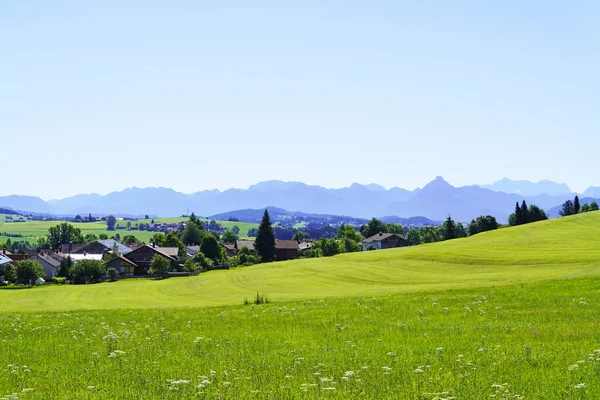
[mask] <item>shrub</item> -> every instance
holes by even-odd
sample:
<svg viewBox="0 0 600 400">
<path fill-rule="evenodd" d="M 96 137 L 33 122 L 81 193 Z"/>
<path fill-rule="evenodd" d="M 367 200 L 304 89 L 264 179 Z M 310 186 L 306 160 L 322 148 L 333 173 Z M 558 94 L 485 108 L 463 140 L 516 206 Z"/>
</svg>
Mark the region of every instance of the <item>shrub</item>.
<svg viewBox="0 0 600 400">
<path fill-rule="evenodd" d="M 65 283 L 67 279 L 66 277 L 56 277 L 52 280 L 57 284 L 65 284 Z"/>
<path fill-rule="evenodd" d="M 118 273 L 116 269 L 112 267 L 106 270 L 106 274 L 110 282 L 116 281 L 118 277 Z"/>
<path fill-rule="evenodd" d="M 208 271 L 213 269 L 213 261 L 206 257 L 202 252 L 198 252 L 192 259 L 192 262 L 197 264 L 201 267 L 203 271 Z"/>
<path fill-rule="evenodd" d="M 376 247 L 372 245 L 369 245 L 366 249 L 366 251 L 369 251 L 376 250 Z"/>
<path fill-rule="evenodd" d="M 187 259 L 184 264 L 183 270 L 188 272 L 195 273 L 203 272 L 203 268 L 200 264 L 189 259 Z"/>
<path fill-rule="evenodd" d="M 157 254 L 153 256 L 150 264 L 149 271 L 148 271 L 150 275 L 161 276 L 166 275 L 170 267 L 170 263 L 168 259 L 164 257 Z"/>
</svg>

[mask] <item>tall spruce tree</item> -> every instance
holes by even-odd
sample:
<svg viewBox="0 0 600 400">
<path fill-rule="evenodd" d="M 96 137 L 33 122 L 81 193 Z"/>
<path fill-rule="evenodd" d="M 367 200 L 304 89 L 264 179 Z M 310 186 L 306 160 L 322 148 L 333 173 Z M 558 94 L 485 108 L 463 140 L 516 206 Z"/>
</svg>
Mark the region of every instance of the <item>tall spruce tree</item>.
<svg viewBox="0 0 600 400">
<path fill-rule="evenodd" d="M 573 212 L 574 214 L 578 214 L 580 211 L 581 207 L 579 199 L 580 198 L 576 195 L 574 199 L 573 206 Z"/>
<path fill-rule="evenodd" d="M 257 237 L 256 237 L 254 245 L 256 250 L 260 256 L 263 262 L 269 262 L 274 260 L 276 252 L 275 247 L 275 237 L 268 212 L 268 210 L 265 210 L 261 223 L 258 229 Z"/>
<path fill-rule="evenodd" d="M 515 217 L 516 221 L 515 225 L 519 225 L 523 224 L 523 218 L 522 211 L 518 202 L 516 202 L 515 213 Z"/>
<path fill-rule="evenodd" d="M 522 224 L 526 224 L 530 222 L 529 213 L 529 209 L 527 204 L 525 200 L 524 199 L 521 206 L 522 220 Z"/>
</svg>

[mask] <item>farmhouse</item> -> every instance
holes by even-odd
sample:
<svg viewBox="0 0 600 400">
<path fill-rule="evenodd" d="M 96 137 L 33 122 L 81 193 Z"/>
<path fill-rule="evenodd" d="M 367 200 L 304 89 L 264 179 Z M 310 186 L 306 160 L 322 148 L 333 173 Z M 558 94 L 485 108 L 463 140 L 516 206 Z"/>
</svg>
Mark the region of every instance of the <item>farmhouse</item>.
<svg viewBox="0 0 600 400">
<path fill-rule="evenodd" d="M 408 242 L 402 235 L 398 234 L 388 233 L 383 233 L 381 232 L 372 236 L 361 241 L 363 251 L 367 250 L 368 246 L 373 246 L 376 250 L 408 246 Z"/>
<path fill-rule="evenodd" d="M 237 240 L 235 243 L 235 249 L 236 253 L 240 251 L 243 246 L 247 247 L 250 251 L 254 251 L 255 249 L 254 245 L 254 241 L 248 240 Z"/>
<path fill-rule="evenodd" d="M 229 257 L 233 257 L 237 254 L 236 247 L 235 243 L 231 243 L 222 242 L 218 243 L 224 248 L 225 248 L 227 256 Z"/>
<path fill-rule="evenodd" d="M 1 254 L 0 255 L 0 276 L 2 276 L 4 275 L 5 267 L 13 261 L 5 255 Z"/>
<path fill-rule="evenodd" d="M 154 245 L 145 245 L 125 255 L 124 257 L 135 265 L 134 270 L 134 275 L 147 275 L 152 258 L 157 255 L 167 258 L 171 263 L 172 266 L 176 266 L 178 257 L 179 248 L 175 247 L 158 247 Z"/>
<path fill-rule="evenodd" d="M 276 251 L 276 260 L 281 261 L 290 260 L 298 258 L 299 250 L 299 246 L 296 240 L 277 240 L 275 245 Z"/>
<path fill-rule="evenodd" d="M 26 259 L 28 260 L 37 262 L 41 264 L 45 275 L 49 278 L 52 278 L 56 276 L 60 267 L 61 262 L 47 253 L 41 252 L 33 255 Z"/>
<path fill-rule="evenodd" d="M 135 263 L 121 255 L 114 259 L 106 263 L 106 268 L 114 268 L 120 275 L 125 276 L 131 276 L 135 274 L 135 268 L 138 267 Z"/>
</svg>

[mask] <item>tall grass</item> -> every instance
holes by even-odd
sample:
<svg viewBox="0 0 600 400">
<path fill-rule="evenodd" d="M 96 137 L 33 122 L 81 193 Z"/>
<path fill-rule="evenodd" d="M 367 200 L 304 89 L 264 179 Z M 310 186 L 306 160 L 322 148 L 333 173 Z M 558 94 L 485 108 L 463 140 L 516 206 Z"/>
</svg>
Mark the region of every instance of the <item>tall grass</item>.
<svg viewBox="0 0 600 400">
<path fill-rule="evenodd" d="M 600 399 L 600 331 L 596 328 L 600 315 L 600 278 L 586 278 L 483 289 L 373 297 L 198 309 L 92 311 L 44 313 L 0 313 L 0 396 L 28 399 L 76 398 L 81 399 L 147 398 L 251 398 L 484 399 L 528 398 L 533 399 Z"/>
</svg>

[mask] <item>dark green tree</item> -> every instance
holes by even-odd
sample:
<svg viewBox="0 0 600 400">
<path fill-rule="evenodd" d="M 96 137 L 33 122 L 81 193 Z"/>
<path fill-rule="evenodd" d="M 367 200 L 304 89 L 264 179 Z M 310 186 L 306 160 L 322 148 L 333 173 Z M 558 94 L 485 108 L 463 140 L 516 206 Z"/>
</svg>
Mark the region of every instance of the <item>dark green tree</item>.
<svg viewBox="0 0 600 400">
<path fill-rule="evenodd" d="M 572 201 L 571 200 L 567 200 L 562 206 L 559 212 L 559 214 L 561 217 L 568 216 L 574 214 L 574 206 Z"/>
<path fill-rule="evenodd" d="M 68 257 L 62 259 L 61 262 L 57 276 L 59 277 L 63 277 L 69 279 L 70 279 L 71 275 L 70 272 L 72 268 L 73 264 L 71 259 L 68 255 Z"/>
<path fill-rule="evenodd" d="M 254 247 L 258 253 L 262 262 L 269 262 L 275 260 L 275 235 L 273 232 L 273 227 L 271 224 L 271 218 L 267 209 L 265 212 L 258 228 L 258 232 L 254 241 Z"/>
<path fill-rule="evenodd" d="M 445 221 L 442 226 L 443 238 L 443 240 L 449 240 L 457 238 L 456 229 L 456 225 L 454 221 L 451 217 L 452 216 L 448 216 L 448 217 Z"/>
<path fill-rule="evenodd" d="M 594 202 L 591 202 L 589 208 L 590 212 L 593 211 L 598 211 L 599 209 L 599 207 L 596 201 L 592 201 Z"/>
<path fill-rule="evenodd" d="M 381 232 L 383 233 L 387 233 L 388 228 L 387 224 L 373 217 L 367 224 L 361 226 L 360 231 L 363 237 L 368 238 L 377 234 Z"/>
<path fill-rule="evenodd" d="M 529 209 L 525 200 L 523 200 L 521 207 L 522 220 L 522 224 L 526 224 L 530 222 Z"/>
<path fill-rule="evenodd" d="M 519 204 L 517 201 L 514 214 L 515 216 L 515 224 L 513 225 L 520 225 L 524 223 L 523 220 L 523 215 Z"/>
<path fill-rule="evenodd" d="M 239 235 L 240 231 L 240 230 L 239 226 L 235 225 L 233 226 L 232 226 L 231 230 L 235 235 Z"/>
<path fill-rule="evenodd" d="M 215 236 L 211 233 L 204 236 L 200 247 L 200 251 L 207 257 L 212 260 L 221 260 L 221 247 Z"/>
<path fill-rule="evenodd" d="M 35 261 L 27 260 L 14 262 L 14 265 L 16 276 L 17 283 L 33 285 L 39 277 L 44 277 L 45 275 L 41 264 Z"/>
<path fill-rule="evenodd" d="M 533 204 L 529 206 L 529 221 L 531 222 L 535 222 L 545 220 L 549 219 L 548 218 L 548 217 L 544 210 L 540 209 L 539 207 Z"/>
<path fill-rule="evenodd" d="M 48 233 L 47 239 L 51 249 L 56 249 L 63 244 L 74 243 L 83 243 L 84 239 L 79 228 L 75 228 L 73 225 L 66 223 L 62 223 L 60 224 L 49 228 Z"/>
<path fill-rule="evenodd" d="M 293 235 L 292 239 L 298 242 L 302 242 L 303 240 L 311 238 L 310 237 L 310 236 L 307 232 L 300 230 Z"/>
<path fill-rule="evenodd" d="M 269 214 L 266 208 L 263 217 L 258 229 L 258 232 L 254 244 L 255 248 L 263 262 L 269 262 L 274 260 L 276 255 L 275 242 L 275 237 Z"/>
<path fill-rule="evenodd" d="M 4 280 L 8 282 L 15 283 L 17 282 L 17 277 L 16 273 L 15 264 L 7 264 L 5 267 L 4 276 Z"/>
<path fill-rule="evenodd" d="M 419 245 L 421 242 L 420 235 L 418 230 L 416 229 L 410 229 L 407 234 L 406 238 L 410 246 Z"/>
<path fill-rule="evenodd" d="M 580 212 L 581 208 L 580 201 L 579 202 L 579 197 L 576 195 L 574 199 L 573 206 L 573 214 L 577 214 Z"/>
<path fill-rule="evenodd" d="M 150 263 L 148 274 L 161 277 L 167 274 L 170 267 L 170 263 L 168 259 L 160 255 L 156 254 L 153 257 Z"/>
<path fill-rule="evenodd" d="M 226 230 L 228 231 L 225 231 L 221 238 L 223 242 L 230 243 L 234 243 L 237 239 L 238 241 L 238 237 L 233 231 L 229 230 Z"/>
<path fill-rule="evenodd" d="M 496 218 L 490 215 L 485 216 L 480 216 L 473 220 L 471 222 L 468 227 L 468 234 L 471 236 L 483 232 L 498 229 L 499 225 L 497 222 Z"/>
<path fill-rule="evenodd" d="M 106 218 L 107 230 L 111 230 L 111 231 L 115 229 L 116 222 L 116 218 L 112 215 L 110 215 Z"/>
<path fill-rule="evenodd" d="M 203 225 L 191 221 L 191 217 L 190 220 L 183 231 L 181 237 L 181 241 L 186 245 L 199 245 L 206 233 L 202 227 Z"/>
</svg>

